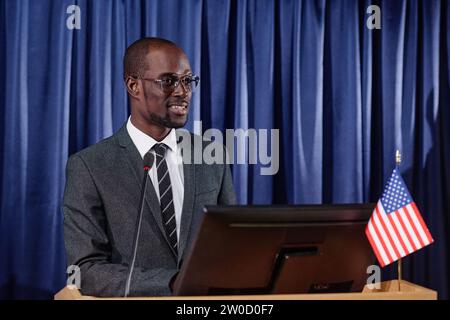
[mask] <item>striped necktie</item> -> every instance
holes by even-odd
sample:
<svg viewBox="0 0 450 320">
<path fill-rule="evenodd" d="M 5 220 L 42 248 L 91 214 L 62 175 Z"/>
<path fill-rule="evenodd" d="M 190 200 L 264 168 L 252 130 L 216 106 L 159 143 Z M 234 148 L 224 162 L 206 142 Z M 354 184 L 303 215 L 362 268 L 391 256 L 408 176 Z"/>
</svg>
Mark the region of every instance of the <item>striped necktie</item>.
<svg viewBox="0 0 450 320">
<path fill-rule="evenodd" d="M 156 154 L 156 165 L 159 189 L 161 213 L 162 213 L 162 220 L 165 231 L 170 244 L 177 255 L 177 238 L 176 225 L 175 212 L 171 182 L 165 155 L 167 147 L 164 143 L 154 144 L 153 148 Z"/>
</svg>

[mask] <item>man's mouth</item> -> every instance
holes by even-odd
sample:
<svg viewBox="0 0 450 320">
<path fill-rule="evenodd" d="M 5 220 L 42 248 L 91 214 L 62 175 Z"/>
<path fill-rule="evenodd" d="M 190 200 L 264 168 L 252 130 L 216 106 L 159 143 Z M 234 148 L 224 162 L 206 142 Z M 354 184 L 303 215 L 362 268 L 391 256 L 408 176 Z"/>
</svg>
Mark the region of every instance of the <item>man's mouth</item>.
<svg viewBox="0 0 450 320">
<path fill-rule="evenodd" d="M 181 116 L 183 116 L 187 114 L 188 110 L 188 105 L 184 103 L 180 103 L 182 104 L 173 104 L 169 105 L 169 110 L 176 115 Z"/>
</svg>

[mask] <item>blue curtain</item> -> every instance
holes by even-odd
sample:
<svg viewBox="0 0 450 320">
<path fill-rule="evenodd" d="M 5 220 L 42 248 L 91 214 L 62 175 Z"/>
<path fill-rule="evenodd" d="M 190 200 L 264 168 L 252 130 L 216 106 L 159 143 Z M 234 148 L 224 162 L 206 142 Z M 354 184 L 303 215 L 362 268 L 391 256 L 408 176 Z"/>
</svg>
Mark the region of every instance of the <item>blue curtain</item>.
<svg viewBox="0 0 450 320">
<path fill-rule="evenodd" d="M 63 244 L 61 202 L 65 182 L 64 169 L 69 155 L 110 135 L 122 125 L 129 113 L 126 94 L 122 81 L 122 58 L 126 47 L 141 36 L 161 36 L 177 42 L 190 57 L 193 70 L 201 76 L 201 87 L 195 94 L 187 128 L 193 130 L 193 120 L 203 120 L 203 128 L 280 129 L 280 170 L 275 176 L 261 176 L 260 165 L 233 165 L 233 176 L 239 200 L 241 204 L 376 202 L 393 167 L 395 150 L 400 149 L 403 155 L 401 171 L 436 243 L 404 259 L 405 279 L 439 290 L 441 298 L 447 298 L 450 286 L 449 269 L 450 229 L 450 7 L 448 1 L 268 0 L 164 0 L 158 1 L 90 0 L 2 0 L 0 4 L 0 168 L 1 172 L 0 257 L 0 298 L 48 298 L 65 285 L 65 260 Z M 81 10 L 81 30 L 69 30 L 66 26 L 67 6 L 77 4 Z M 367 7 L 372 4 L 381 7 L 381 31 L 366 28 Z M 384 276 L 393 276 L 392 267 L 387 267 Z"/>
</svg>

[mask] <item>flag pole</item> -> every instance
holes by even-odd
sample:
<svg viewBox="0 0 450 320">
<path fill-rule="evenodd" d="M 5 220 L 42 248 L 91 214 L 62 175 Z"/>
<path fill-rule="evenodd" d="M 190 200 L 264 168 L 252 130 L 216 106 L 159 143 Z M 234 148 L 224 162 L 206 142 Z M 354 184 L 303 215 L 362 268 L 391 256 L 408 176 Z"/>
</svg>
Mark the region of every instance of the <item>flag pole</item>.
<svg viewBox="0 0 450 320">
<path fill-rule="evenodd" d="M 397 262 L 398 270 L 398 291 L 401 291 L 402 272 L 402 258 L 400 257 Z M 399 166 L 400 166 L 401 162 L 401 154 L 399 150 L 396 150 L 396 165 Z"/>
</svg>

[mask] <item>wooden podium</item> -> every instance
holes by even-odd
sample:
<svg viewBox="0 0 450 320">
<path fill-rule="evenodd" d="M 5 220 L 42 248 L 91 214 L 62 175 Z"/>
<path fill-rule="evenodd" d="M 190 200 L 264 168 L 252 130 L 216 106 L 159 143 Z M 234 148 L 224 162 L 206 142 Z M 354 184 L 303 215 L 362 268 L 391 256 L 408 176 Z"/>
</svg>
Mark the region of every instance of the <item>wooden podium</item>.
<svg viewBox="0 0 450 320">
<path fill-rule="evenodd" d="M 159 297 L 136 297 L 122 298 L 118 297 L 106 298 L 101 298 L 90 296 L 83 296 L 75 286 L 68 286 L 64 288 L 55 295 L 55 300 L 149 300 L 437 300 L 437 292 L 433 290 L 423 287 L 414 284 L 403 280 L 401 283 L 401 291 L 398 290 L 398 280 L 393 280 L 380 283 L 380 289 L 371 290 L 366 286 L 361 293 L 339 293 L 317 294 L 286 294 L 264 295 L 244 295 L 212 296 L 181 296 Z"/>
</svg>

